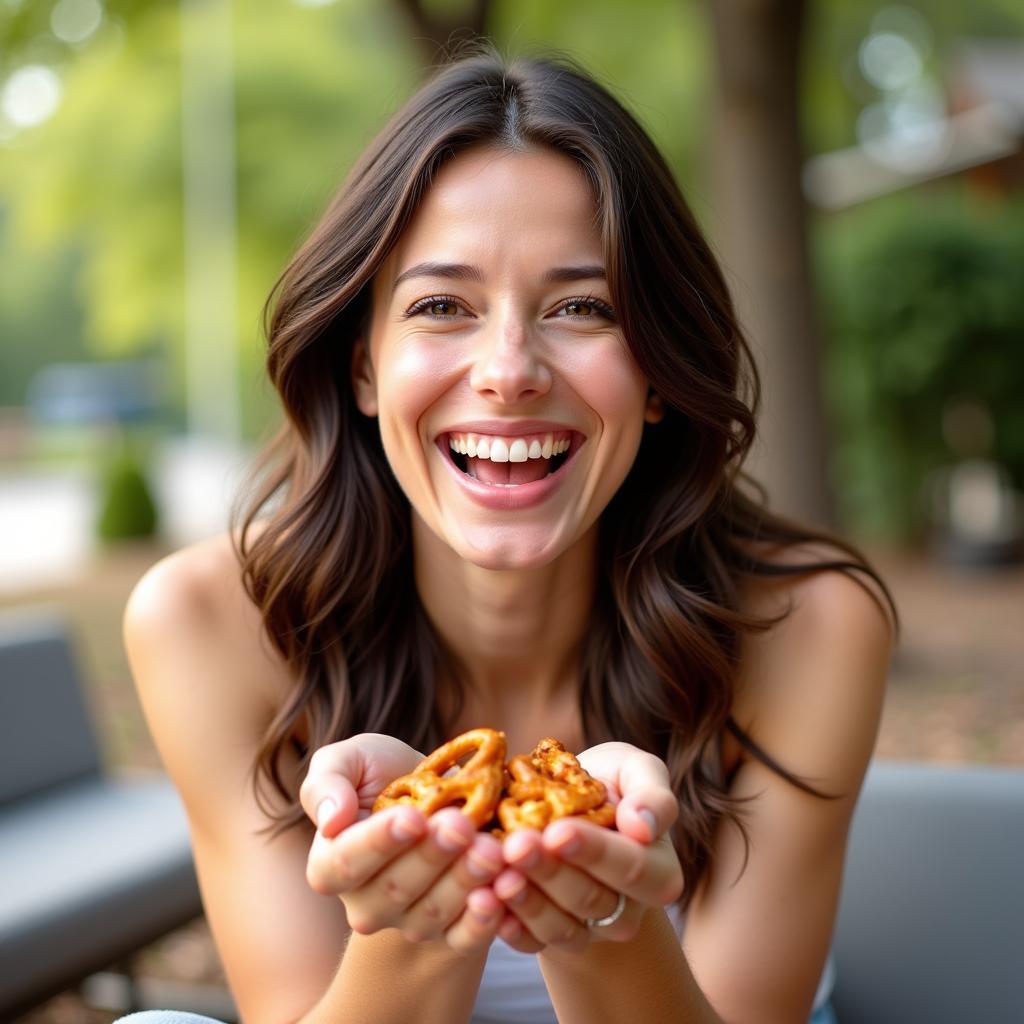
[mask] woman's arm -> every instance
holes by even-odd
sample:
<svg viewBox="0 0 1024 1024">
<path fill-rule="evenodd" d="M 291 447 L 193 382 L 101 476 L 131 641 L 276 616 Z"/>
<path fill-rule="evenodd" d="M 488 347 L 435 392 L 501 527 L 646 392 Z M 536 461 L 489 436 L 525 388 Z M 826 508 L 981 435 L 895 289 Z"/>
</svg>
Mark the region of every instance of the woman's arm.
<svg viewBox="0 0 1024 1024">
<path fill-rule="evenodd" d="M 415 945 L 393 931 L 353 938 L 346 951 L 349 930 L 340 900 L 314 891 L 306 880 L 307 860 L 315 833 L 312 824 L 292 829 L 273 840 L 257 833 L 269 822 L 253 797 L 250 775 L 254 753 L 289 678 L 262 633 L 259 617 L 237 581 L 238 570 L 226 539 L 195 546 L 157 564 L 136 587 L 125 613 L 125 643 L 146 717 L 160 754 L 186 805 L 204 906 L 233 994 L 246 1024 L 281 1024 L 298 1021 L 455 1021 L 468 1018 L 483 963 L 449 950 L 443 943 Z"/>
<path fill-rule="evenodd" d="M 828 801 L 800 791 L 755 759 L 744 761 L 733 779 L 731 795 L 748 799 L 743 815 L 750 841 L 749 852 L 735 826 L 723 825 L 716 836 L 713 867 L 693 899 L 687 919 L 683 957 L 663 911 L 648 908 L 635 935 L 608 935 L 612 942 L 589 942 L 580 953 L 548 946 L 541 955 L 542 968 L 561 1024 L 592 1021 L 597 1006 L 631 1019 L 769 1024 L 806 1024 L 831 940 L 849 823 L 878 728 L 892 638 L 887 619 L 869 595 L 848 577 L 823 573 L 788 588 L 795 609 L 778 628 L 751 641 L 744 655 L 740 722 L 756 742 L 789 769 L 823 792 L 843 795 Z M 615 869 L 606 861 L 617 837 L 579 828 L 589 839 L 576 853 L 558 852 L 559 858 L 610 888 L 627 889 L 631 869 L 625 861 Z M 545 864 L 531 871 L 530 914 L 541 925 L 557 911 L 559 885 L 538 875 L 550 870 Z M 559 852 L 550 838 L 551 825 L 543 838 L 549 851 Z M 494 890 L 502 896 L 504 879 L 499 876 Z M 637 866 L 650 862 L 637 852 Z"/>
<path fill-rule="evenodd" d="M 731 795 L 748 801 L 744 815 L 750 842 L 749 857 L 736 827 L 723 825 L 715 838 L 714 868 L 695 897 L 688 914 L 684 944 L 688 960 L 705 994 L 724 1019 L 740 1023 L 801 1024 L 807 1020 L 831 942 L 851 818 L 876 738 L 883 703 L 893 636 L 887 616 L 860 585 L 844 574 L 826 573 L 808 577 L 788 590 L 795 603 L 792 613 L 770 633 L 747 639 L 735 717 L 750 737 L 787 769 L 817 789 L 839 798 L 827 801 L 797 789 L 753 757 L 744 758 L 732 782 Z"/>
</svg>

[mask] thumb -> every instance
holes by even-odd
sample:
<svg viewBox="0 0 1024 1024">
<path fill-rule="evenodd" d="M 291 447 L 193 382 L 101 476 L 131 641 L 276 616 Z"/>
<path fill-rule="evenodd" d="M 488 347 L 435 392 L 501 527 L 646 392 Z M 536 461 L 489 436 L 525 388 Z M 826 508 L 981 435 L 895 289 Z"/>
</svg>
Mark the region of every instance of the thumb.
<svg viewBox="0 0 1024 1024">
<path fill-rule="evenodd" d="M 616 825 L 619 831 L 643 843 L 653 843 L 672 826 L 679 814 L 678 801 L 670 786 L 667 768 L 661 760 L 649 754 L 638 752 L 623 764 L 619 779 L 622 796 L 616 810 Z"/>
<path fill-rule="evenodd" d="M 357 820 L 359 809 L 358 791 L 364 770 L 358 747 L 345 740 L 319 749 L 313 753 L 307 775 L 300 788 L 300 802 L 305 812 L 325 838 L 332 838 Z"/>
<path fill-rule="evenodd" d="M 389 781 L 412 770 L 423 757 L 418 752 L 394 737 L 367 732 L 320 748 L 312 755 L 308 773 L 300 789 L 300 801 L 304 810 L 325 838 L 332 838 L 357 820 L 363 807 L 368 814 L 372 802 Z"/>
</svg>

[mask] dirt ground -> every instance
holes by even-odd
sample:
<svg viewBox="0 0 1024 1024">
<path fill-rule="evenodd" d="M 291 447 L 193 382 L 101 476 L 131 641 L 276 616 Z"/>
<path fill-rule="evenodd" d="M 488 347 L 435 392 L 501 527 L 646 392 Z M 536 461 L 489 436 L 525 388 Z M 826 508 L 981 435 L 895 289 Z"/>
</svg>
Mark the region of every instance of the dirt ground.
<svg viewBox="0 0 1024 1024">
<path fill-rule="evenodd" d="M 880 758 L 1024 765 L 1024 567 L 975 573 L 941 567 L 921 556 L 873 550 L 872 557 L 895 594 L 903 621 L 903 636 L 893 664 L 877 751 Z M 103 555 L 75 585 L 2 600 L 0 605 L 43 603 L 65 608 L 74 627 L 95 716 L 113 772 L 149 772 L 161 768 L 135 697 L 120 640 L 120 615 L 133 583 L 163 552 L 151 546 L 128 547 Z M 188 983 L 221 985 L 225 982 L 207 926 L 201 921 L 172 934 L 142 953 L 139 972 L 145 977 L 172 979 Z M 86 1007 L 77 994 L 69 991 L 19 1019 L 18 1024 L 108 1024 L 116 1015 Z"/>
</svg>

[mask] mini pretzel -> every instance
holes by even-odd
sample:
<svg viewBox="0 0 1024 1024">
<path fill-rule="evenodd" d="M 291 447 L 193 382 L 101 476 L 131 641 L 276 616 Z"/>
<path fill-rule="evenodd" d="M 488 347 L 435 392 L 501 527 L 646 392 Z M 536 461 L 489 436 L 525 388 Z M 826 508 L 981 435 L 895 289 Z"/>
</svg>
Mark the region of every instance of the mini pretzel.
<svg viewBox="0 0 1024 1024">
<path fill-rule="evenodd" d="M 423 760 L 413 772 L 392 781 L 379 795 L 373 806 L 374 812 L 397 803 L 411 804 L 427 815 L 448 806 L 458 806 L 480 829 L 491 820 L 502 791 L 505 775 L 504 762 L 506 751 L 505 733 L 490 729 L 482 728 L 469 731 L 444 744 Z M 459 762 L 468 754 L 472 754 L 468 762 L 459 768 Z M 457 769 L 452 775 L 446 774 L 453 768 Z"/>
<path fill-rule="evenodd" d="M 574 755 L 565 749 L 559 741 L 547 738 L 540 741 L 530 755 L 515 756 L 509 763 L 508 770 L 511 780 L 507 786 L 508 795 L 499 803 L 497 814 L 503 828 L 509 832 L 524 828 L 543 829 L 549 822 L 562 817 L 582 817 L 604 827 L 613 827 L 616 809 L 607 800 L 606 787 L 583 769 Z"/>
</svg>

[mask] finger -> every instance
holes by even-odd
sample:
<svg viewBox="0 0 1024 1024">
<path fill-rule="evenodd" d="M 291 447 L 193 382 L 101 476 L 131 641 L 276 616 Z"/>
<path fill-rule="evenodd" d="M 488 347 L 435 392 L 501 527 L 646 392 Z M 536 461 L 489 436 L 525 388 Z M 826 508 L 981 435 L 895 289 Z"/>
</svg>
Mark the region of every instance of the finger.
<svg viewBox="0 0 1024 1024">
<path fill-rule="evenodd" d="M 468 850 L 461 856 L 410 906 L 402 919 L 401 930 L 408 941 L 418 942 L 438 938 L 465 912 L 469 892 L 492 881 L 504 867 L 500 844 L 491 836 L 477 835 Z M 502 915 L 498 914 L 494 923 L 495 931 Z"/>
<path fill-rule="evenodd" d="M 387 781 L 412 770 L 421 756 L 406 744 L 392 737 L 376 734 L 361 734 L 318 749 L 312 755 L 308 772 L 299 791 L 300 802 L 306 813 L 324 835 L 331 839 L 357 819 L 360 806 L 368 807 Z"/>
<path fill-rule="evenodd" d="M 541 943 L 567 949 L 582 949 L 589 941 L 586 927 L 582 922 L 555 905 L 544 893 L 529 883 L 525 876 L 513 869 L 507 869 L 494 880 L 493 888 L 495 893 L 509 908 L 534 938 Z"/>
<path fill-rule="evenodd" d="M 611 742 L 590 749 L 580 755 L 581 764 L 608 785 L 610 790 L 618 792 L 620 798 L 616 807 L 616 826 L 620 832 L 642 842 L 651 843 L 673 824 L 679 812 L 678 801 L 673 792 L 667 767 L 663 761 L 654 755 L 627 744 Z"/>
<path fill-rule="evenodd" d="M 365 884 L 349 892 L 346 902 L 346 911 L 353 930 L 362 934 L 370 934 L 384 927 L 399 925 L 411 906 L 427 892 L 457 858 L 469 848 L 476 833 L 472 823 L 457 809 L 445 809 L 432 816 L 427 822 L 426 833 L 421 840 L 398 857 L 391 860 Z M 348 833 L 343 833 L 336 842 L 342 841 Z M 395 810 L 406 810 L 411 808 L 400 807 Z"/>
<path fill-rule="evenodd" d="M 513 913 L 506 911 L 505 916 L 498 928 L 498 936 L 511 948 L 521 953 L 534 954 L 544 949 L 544 944 L 538 941 L 525 927 L 522 923 Z"/>
<path fill-rule="evenodd" d="M 645 845 L 619 833 L 585 822 L 563 818 L 547 827 L 542 837 L 545 849 L 582 870 L 613 890 L 645 904 L 663 906 L 677 899 L 681 893 L 683 881 L 678 859 L 667 834 L 651 845 Z"/>
<path fill-rule="evenodd" d="M 497 898 L 488 885 L 471 891 L 466 896 L 466 903 L 463 912 L 445 933 L 445 941 L 451 948 L 463 953 L 470 953 L 488 948 L 496 936 L 505 914 L 504 905 Z"/>
<path fill-rule="evenodd" d="M 616 808 L 616 826 L 621 833 L 644 843 L 651 843 L 671 828 L 679 813 L 679 803 L 670 785 L 667 769 L 663 762 L 651 755 L 635 755 L 625 762 L 620 773 L 620 782 L 622 797 Z"/>
<path fill-rule="evenodd" d="M 380 872 L 383 867 L 423 837 L 427 830 L 427 821 L 419 811 L 409 806 L 398 806 L 353 825 L 331 840 L 318 831 L 314 839 L 307 864 L 307 881 L 316 892 L 327 895 L 338 895 L 357 889 Z"/>
<path fill-rule="evenodd" d="M 605 917 L 615 909 L 618 901 L 618 893 L 596 880 L 593 876 L 565 862 L 544 848 L 541 834 L 533 830 L 524 830 L 512 833 L 505 841 L 503 851 L 506 862 L 521 872 L 554 903 L 567 913 L 580 920 Z"/>
<path fill-rule="evenodd" d="M 320 772 L 313 774 L 311 770 L 301 785 L 299 795 L 301 804 L 307 815 L 326 838 L 333 838 L 359 818 L 359 801 L 356 787 L 344 772 Z"/>
</svg>

